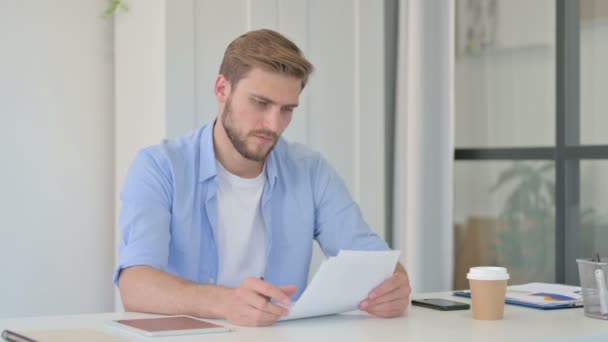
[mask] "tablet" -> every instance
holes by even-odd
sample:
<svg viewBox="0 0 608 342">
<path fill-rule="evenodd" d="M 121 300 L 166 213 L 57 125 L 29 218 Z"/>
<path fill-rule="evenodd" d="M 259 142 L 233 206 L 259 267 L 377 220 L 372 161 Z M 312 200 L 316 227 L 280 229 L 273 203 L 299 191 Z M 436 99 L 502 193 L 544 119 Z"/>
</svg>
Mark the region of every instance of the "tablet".
<svg viewBox="0 0 608 342">
<path fill-rule="evenodd" d="M 199 334 L 223 332 L 228 332 L 232 330 L 231 328 L 188 316 L 169 316 L 167 317 L 135 319 L 127 319 L 112 321 L 109 322 L 110 325 L 117 327 L 146 336 L 165 336 L 178 335 Z"/>
</svg>

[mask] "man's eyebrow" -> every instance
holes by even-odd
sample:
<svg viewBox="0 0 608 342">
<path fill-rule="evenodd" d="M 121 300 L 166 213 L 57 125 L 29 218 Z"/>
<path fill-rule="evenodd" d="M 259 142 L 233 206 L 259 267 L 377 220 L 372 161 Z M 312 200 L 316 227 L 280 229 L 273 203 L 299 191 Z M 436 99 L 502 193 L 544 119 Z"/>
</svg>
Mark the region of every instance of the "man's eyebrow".
<svg viewBox="0 0 608 342">
<path fill-rule="evenodd" d="M 264 96 L 255 94 L 251 94 L 251 97 L 255 98 L 259 100 L 273 104 L 276 104 L 276 102 L 271 99 Z M 287 104 L 282 107 L 289 107 L 294 108 L 298 106 L 298 103 L 294 103 L 296 104 Z"/>
</svg>

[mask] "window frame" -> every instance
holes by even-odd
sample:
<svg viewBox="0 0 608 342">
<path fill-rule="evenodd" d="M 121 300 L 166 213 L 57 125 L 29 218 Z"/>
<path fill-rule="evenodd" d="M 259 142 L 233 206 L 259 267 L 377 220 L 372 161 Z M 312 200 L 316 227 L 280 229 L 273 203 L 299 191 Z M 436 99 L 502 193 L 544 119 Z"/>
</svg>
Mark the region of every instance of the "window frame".
<svg viewBox="0 0 608 342">
<path fill-rule="evenodd" d="M 555 267 L 556 282 L 577 285 L 579 280 L 576 258 L 587 258 L 591 255 L 581 255 L 582 251 L 577 250 L 580 240 L 579 230 L 580 226 L 580 161 L 594 159 L 608 160 L 608 145 L 580 145 L 580 0 L 556 0 L 556 107 L 555 145 L 550 147 L 479 148 L 454 148 L 454 161 L 534 160 L 554 161 L 555 165 L 555 210 L 556 214 L 555 241 L 555 250 L 556 254 Z"/>
</svg>

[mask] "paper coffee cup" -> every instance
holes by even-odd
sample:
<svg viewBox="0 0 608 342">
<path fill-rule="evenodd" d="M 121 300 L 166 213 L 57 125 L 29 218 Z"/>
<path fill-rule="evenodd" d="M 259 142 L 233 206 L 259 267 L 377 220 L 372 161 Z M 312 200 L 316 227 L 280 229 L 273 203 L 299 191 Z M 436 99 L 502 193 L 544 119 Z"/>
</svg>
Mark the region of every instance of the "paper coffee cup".
<svg viewBox="0 0 608 342">
<path fill-rule="evenodd" d="M 469 282 L 471 293 L 473 319 L 481 320 L 498 320 L 503 319 L 507 282 L 509 278 L 506 268 L 502 267 L 471 267 L 467 276 Z"/>
</svg>

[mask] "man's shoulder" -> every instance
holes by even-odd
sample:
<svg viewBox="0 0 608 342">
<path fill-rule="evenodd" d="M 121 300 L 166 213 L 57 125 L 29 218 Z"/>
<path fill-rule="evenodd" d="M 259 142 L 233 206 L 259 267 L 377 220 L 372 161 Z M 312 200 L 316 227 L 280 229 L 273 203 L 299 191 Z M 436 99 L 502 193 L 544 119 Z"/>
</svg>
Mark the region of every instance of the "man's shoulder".
<svg viewBox="0 0 608 342">
<path fill-rule="evenodd" d="M 201 136 L 206 126 L 201 127 L 193 130 L 187 134 L 177 137 L 164 139 L 158 144 L 145 147 L 140 150 L 143 153 L 159 158 L 165 158 L 172 161 L 186 158 L 189 159 L 197 154 L 200 150 Z"/>
<path fill-rule="evenodd" d="M 299 166 L 316 164 L 322 159 L 322 155 L 320 153 L 301 143 L 295 142 L 290 142 L 285 139 L 281 138 L 277 144 L 276 149 L 280 162 L 285 164 Z"/>
<path fill-rule="evenodd" d="M 201 137 L 206 126 L 203 126 L 192 131 L 188 134 L 180 136 L 174 138 L 164 139 L 158 144 L 145 147 L 140 149 L 135 159 L 150 165 L 155 165 L 161 169 L 168 173 L 172 173 L 176 172 L 180 173 L 184 170 L 192 169 L 199 162 L 201 147 Z"/>
</svg>

